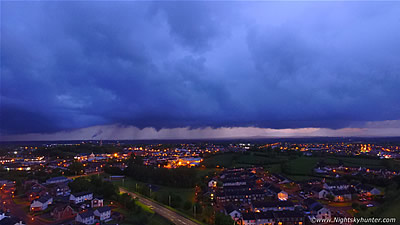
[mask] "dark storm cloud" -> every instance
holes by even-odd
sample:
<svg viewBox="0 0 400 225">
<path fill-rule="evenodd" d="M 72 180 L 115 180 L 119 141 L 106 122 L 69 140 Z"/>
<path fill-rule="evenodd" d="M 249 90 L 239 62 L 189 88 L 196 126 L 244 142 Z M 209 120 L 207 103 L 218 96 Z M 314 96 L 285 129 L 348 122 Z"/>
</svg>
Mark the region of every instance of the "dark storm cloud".
<svg viewBox="0 0 400 225">
<path fill-rule="evenodd" d="M 392 2 L 280 2 L 98 2 L 31 2 L 3 2 L 1 16 L 1 107 L 0 111 L 1 133 L 12 134 L 59 131 L 106 124 L 117 124 L 156 128 L 252 126 L 274 128 L 321 127 L 337 129 L 362 124 L 369 121 L 398 120 L 400 112 L 400 3 Z"/>
</svg>

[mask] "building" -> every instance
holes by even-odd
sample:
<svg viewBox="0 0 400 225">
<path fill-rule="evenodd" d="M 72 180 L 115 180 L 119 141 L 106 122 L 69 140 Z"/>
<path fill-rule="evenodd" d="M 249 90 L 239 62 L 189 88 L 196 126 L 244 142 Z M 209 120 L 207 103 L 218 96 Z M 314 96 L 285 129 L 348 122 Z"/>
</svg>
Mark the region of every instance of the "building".
<svg viewBox="0 0 400 225">
<path fill-rule="evenodd" d="M 312 221 L 315 219 L 322 220 L 320 219 L 325 219 L 330 220 L 331 218 L 331 214 L 330 210 L 326 208 L 320 203 L 314 200 L 309 198 L 304 201 L 304 203 L 310 213 L 310 220 Z"/>
<path fill-rule="evenodd" d="M 340 190 L 345 190 L 349 188 L 350 186 L 349 184 L 344 182 L 338 181 L 334 182 L 329 182 L 325 183 L 323 187 L 325 188 L 323 189 L 331 190 L 335 189 Z"/>
<path fill-rule="evenodd" d="M 71 192 L 71 191 L 67 183 L 53 183 L 49 185 L 48 186 L 49 192 L 54 196 L 69 196 Z"/>
<path fill-rule="evenodd" d="M 94 208 L 103 207 L 104 205 L 103 201 L 104 202 L 103 198 L 97 197 L 96 197 L 92 199 L 91 202 L 91 207 Z"/>
<path fill-rule="evenodd" d="M 242 216 L 241 212 L 235 207 L 233 205 L 229 205 L 224 208 L 225 214 L 230 216 L 234 221 L 238 221 Z"/>
<path fill-rule="evenodd" d="M 282 192 L 281 190 L 278 194 L 277 192 L 277 198 L 281 201 L 287 201 L 288 199 L 288 193 L 282 190 Z"/>
<path fill-rule="evenodd" d="M 276 196 L 280 201 L 284 201 L 288 200 L 288 193 L 287 193 L 279 188 L 280 187 L 273 186 L 275 185 L 269 184 L 268 183 L 264 186 L 266 186 L 268 190 L 272 195 L 276 195 Z"/>
<path fill-rule="evenodd" d="M 79 193 L 71 194 L 69 200 L 75 204 L 78 204 L 83 202 L 87 200 L 92 200 L 93 198 L 93 193 L 89 192 L 81 192 Z"/>
<path fill-rule="evenodd" d="M 53 219 L 57 221 L 60 220 L 64 220 L 68 219 L 73 218 L 75 217 L 77 213 L 75 211 L 69 204 L 58 204 L 60 205 L 56 205 L 52 212 L 50 214 L 53 218 Z"/>
<path fill-rule="evenodd" d="M 211 188 L 216 188 L 217 186 L 217 181 L 213 179 L 211 179 L 208 183 L 208 187 Z"/>
<path fill-rule="evenodd" d="M 243 213 L 241 224 L 244 225 L 304 225 L 305 223 L 305 219 L 303 213 L 296 211 L 268 211 L 264 212 L 256 213 L 252 212 L 248 213 Z"/>
<path fill-rule="evenodd" d="M 90 225 L 95 223 L 95 216 L 93 212 L 94 211 L 89 210 L 78 214 L 77 215 L 75 219 L 76 222 L 79 222 L 85 224 Z"/>
<path fill-rule="evenodd" d="M 312 193 L 314 197 L 319 198 L 317 199 L 321 199 L 326 198 L 329 193 L 328 191 L 322 188 L 317 187 L 313 187 L 311 190 Z"/>
<path fill-rule="evenodd" d="M 105 221 L 110 219 L 111 217 L 111 208 L 109 206 L 105 206 L 100 208 L 99 208 L 94 211 L 95 216 L 99 218 L 100 221 Z"/>
<path fill-rule="evenodd" d="M 46 179 L 46 184 L 50 184 L 63 183 L 68 182 L 71 180 L 65 177 L 61 176 L 59 177 L 54 177 L 47 180 Z"/>
<path fill-rule="evenodd" d="M 305 218 L 303 213 L 298 211 L 275 211 L 277 212 L 273 212 L 275 220 L 275 224 L 284 225 L 304 225 L 305 223 Z"/>
<path fill-rule="evenodd" d="M 331 193 L 334 197 L 334 201 L 339 202 L 350 201 L 352 198 L 351 194 L 348 190 L 344 190 L 334 189 L 335 190 L 331 190 Z"/>
<path fill-rule="evenodd" d="M 373 186 L 360 184 L 356 186 L 356 190 L 361 194 L 359 195 L 365 196 L 369 196 L 367 197 L 371 196 L 380 195 L 381 193 L 381 191 L 376 188 L 372 187 Z"/>
<path fill-rule="evenodd" d="M 295 205 L 290 201 L 265 201 L 263 202 L 256 202 L 252 204 L 253 210 L 255 212 L 278 211 L 291 210 L 291 211 L 295 210 Z"/>
<path fill-rule="evenodd" d="M 44 196 L 42 197 L 41 197 L 32 201 L 30 207 L 30 211 L 40 211 L 44 210 L 48 208 L 48 205 L 52 204 L 53 200 L 53 198 L 49 196 Z"/>
</svg>

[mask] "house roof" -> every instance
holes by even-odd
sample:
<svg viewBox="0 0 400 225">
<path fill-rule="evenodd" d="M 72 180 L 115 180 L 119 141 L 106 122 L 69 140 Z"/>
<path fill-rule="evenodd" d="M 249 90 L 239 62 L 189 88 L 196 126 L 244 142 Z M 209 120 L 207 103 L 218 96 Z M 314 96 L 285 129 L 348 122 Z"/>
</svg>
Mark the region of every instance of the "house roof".
<svg viewBox="0 0 400 225">
<path fill-rule="evenodd" d="M 254 208 L 263 208 L 280 207 L 292 207 L 294 206 L 293 202 L 289 201 L 266 201 L 262 202 L 254 202 L 253 205 Z"/>
<path fill-rule="evenodd" d="M 234 205 L 230 204 L 224 207 L 225 210 L 228 214 L 234 211 L 234 210 L 238 210 L 237 209 Z"/>
<path fill-rule="evenodd" d="M 83 212 L 79 214 L 81 218 L 86 218 L 95 216 L 94 215 L 94 214 L 92 210 L 87 210 L 89 211 Z"/>
<path fill-rule="evenodd" d="M 274 217 L 273 211 L 265 211 L 267 212 L 257 213 L 256 216 L 258 219 L 274 219 L 275 215 Z"/>
<path fill-rule="evenodd" d="M 45 203 L 51 199 L 53 198 L 49 196 L 43 196 L 37 199 L 33 200 L 33 202 L 36 201 L 43 203 Z"/>
<path fill-rule="evenodd" d="M 357 189 L 365 191 L 370 191 L 375 187 L 369 186 L 371 185 L 358 184 L 356 187 Z"/>
<path fill-rule="evenodd" d="M 103 213 L 109 211 L 111 211 L 111 207 L 107 206 L 103 206 L 105 207 L 101 207 L 97 209 L 96 209 L 99 213 Z"/>
<path fill-rule="evenodd" d="M 66 177 L 62 176 L 58 177 L 54 177 L 46 180 L 46 182 L 52 182 L 59 181 L 63 181 L 66 180 L 64 181 L 70 180 Z"/>
<path fill-rule="evenodd" d="M 341 181 L 336 181 L 332 182 L 328 182 L 325 184 L 332 187 L 333 186 L 341 186 L 350 185 L 348 183 Z"/>
<path fill-rule="evenodd" d="M 334 195 L 343 195 L 352 194 L 347 190 L 339 190 L 336 189 L 331 191 Z"/>
<path fill-rule="evenodd" d="M 306 205 L 308 209 L 314 211 L 318 211 L 323 208 L 325 207 L 319 202 L 313 199 L 309 198 L 305 200 L 304 199 L 304 204 Z"/>
<path fill-rule="evenodd" d="M 87 192 L 81 192 L 73 194 L 72 195 L 76 197 L 79 197 L 91 194 L 94 194 L 91 192 L 85 191 Z"/>
<path fill-rule="evenodd" d="M 242 214 L 243 220 L 255 220 L 256 219 L 255 215 L 256 214 L 251 212 L 249 213 L 244 213 Z"/>
<path fill-rule="evenodd" d="M 304 216 L 301 212 L 295 211 L 285 210 L 283 211 L 277 211 L 273 212 L 273 213 L 276 219 L 277 218 L 297 218 L 304 217 Z"/>
<path fill-rule="evenodd" d="M 244 220 L 248 220 L 265 219 L 274 219 L 280 218 L 278 219 L 287 218 L 304 218 L 304 217 L 303 213 L 296 211 L 285 210 L 283 211 L 269 211 L 257 213 L 252 213 L 254 212 L 248 213 L 243 213 L 242 217 L 243 217 Z"/>
</svg>

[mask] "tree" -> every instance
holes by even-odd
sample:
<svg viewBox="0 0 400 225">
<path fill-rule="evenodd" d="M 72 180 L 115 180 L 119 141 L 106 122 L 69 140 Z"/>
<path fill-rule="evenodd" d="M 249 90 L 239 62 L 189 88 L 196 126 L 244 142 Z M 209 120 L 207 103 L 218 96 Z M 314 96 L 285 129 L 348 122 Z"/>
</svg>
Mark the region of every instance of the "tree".
<svg viewBox="0 0 400 225">
<path fill-rule="evenodd" d="M 86 178 L 82 177 L 78 177 L 80 178 L 77 178 L 68 184 L 72 192 L 77 192 L 88 191 L 90 190 L 92 186 L 90 182 Z"/>
<path fill-rule="evenodd" d="M 68 168 L 68 169 L 70 173 L 75 175 L 79 175 L 84 173 L 84 167 L 82 163 L 80 162 L 75 161 L 73 162 L 72 162 Z"/>
<path fill-rule="evenodd" d="M 192 208 L 192 203 L 189 201 L 185 201 L 183 208 L 186 210 L 188 210 Z"/>
<path fill-rule="evenodd" d="M 215 225 L 230 225 L 234 224 L 234 220 L 228 215 L 222 214 L 224 213 L 217 212 L 215 215 Z"/>
</svg>

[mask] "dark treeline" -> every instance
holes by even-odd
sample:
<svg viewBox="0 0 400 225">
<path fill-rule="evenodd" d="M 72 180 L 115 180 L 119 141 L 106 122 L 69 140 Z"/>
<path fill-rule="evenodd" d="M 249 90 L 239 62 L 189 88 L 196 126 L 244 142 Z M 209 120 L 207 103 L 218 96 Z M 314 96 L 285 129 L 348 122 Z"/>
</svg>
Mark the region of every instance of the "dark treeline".
<svg viewBox="0 0 400 225">
<path fill-rule="evenodd" d="M 77 178 L 70 183 L 68 185 L 73 193 L 85 191 L 90 191 L 94 193 L 95 194 L 100 195 L 108 199 L 112 199 L 117 197 L 119 193 L 118 187 L 111 182 L 107 181 L 103 181 L 100 177 L 93 175 L 95 176 L 90 176 L 89 178 L 85 177 L 81 177 Z"/>
<path fill-rule="evenodd" d="M 134 179 L 139 181 L 148 183 L 168 186 L 175 187 L 190 188 L 195 186 L 196 182 L 196 172 L 194 169 L 184 168 L 168 169 L 164 168 L 152 167 L 141 165 L 134 164 L 129 166 L 126 170 L 126 175 Z"/>
<path fill-rule="evenodd" d="M 134 179 L 142 182 L 160 185 L 183 188 L 191 188 L 195 187 L 197 179 L 197 173 L 195 169 L 191 168 L 183 168 L 169 169 L 143 165 L 142 158 L 138 157 L 132 157 L 128 162 L 128 167 L 123 171 L 118 168 L 114 167 L 106 167 L 105 172 L 115 175 L 125 175 Z"/>
</svg>

